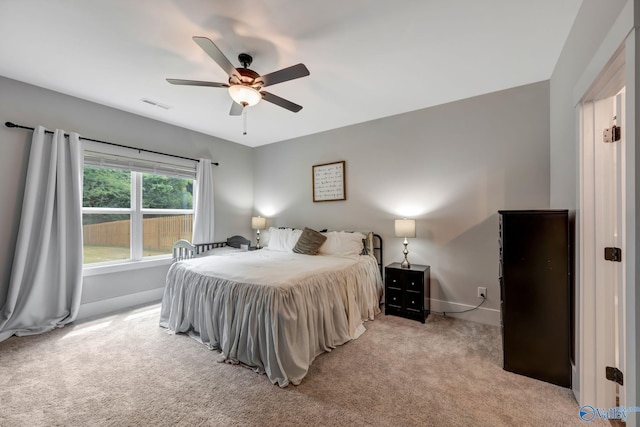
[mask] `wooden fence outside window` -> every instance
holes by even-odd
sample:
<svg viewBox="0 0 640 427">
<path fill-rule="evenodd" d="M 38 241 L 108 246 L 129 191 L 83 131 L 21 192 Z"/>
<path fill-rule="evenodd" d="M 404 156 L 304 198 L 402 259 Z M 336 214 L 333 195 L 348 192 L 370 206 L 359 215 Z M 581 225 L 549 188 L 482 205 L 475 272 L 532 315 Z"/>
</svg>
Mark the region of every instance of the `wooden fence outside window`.
<svg viewBox="0 0 640 427">
<path fill-rule="evenodd" d="M 147 218 L 143 219 L 143 248 L 150 250 L 171 250 L 173 243 L 180 239 L 191 240 L 192 236 L 193 215 L 175 215 L 153 218 Z M 83 225 L 83 238 L 85 246 L 129 247 L 130 243 L 130 220 L 122 220 L 95 224 Z"/>
</svg>

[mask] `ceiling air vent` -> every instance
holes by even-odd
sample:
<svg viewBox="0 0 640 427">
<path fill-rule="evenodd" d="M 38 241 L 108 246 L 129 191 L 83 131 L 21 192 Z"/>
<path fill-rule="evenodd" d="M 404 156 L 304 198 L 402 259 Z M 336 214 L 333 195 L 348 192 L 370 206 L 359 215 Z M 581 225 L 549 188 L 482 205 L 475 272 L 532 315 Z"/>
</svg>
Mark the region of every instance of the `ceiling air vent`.
<svg viewBox="0 0 640 427">
<path fill-rule="evenodd" d="M 142 102 L 150 105 L 155 106 L 162 109 L 167 110 L 171 109 L 173 107 L 154 101 L 146 98 L 142 98 L 141 100 Z"/>
</svg>

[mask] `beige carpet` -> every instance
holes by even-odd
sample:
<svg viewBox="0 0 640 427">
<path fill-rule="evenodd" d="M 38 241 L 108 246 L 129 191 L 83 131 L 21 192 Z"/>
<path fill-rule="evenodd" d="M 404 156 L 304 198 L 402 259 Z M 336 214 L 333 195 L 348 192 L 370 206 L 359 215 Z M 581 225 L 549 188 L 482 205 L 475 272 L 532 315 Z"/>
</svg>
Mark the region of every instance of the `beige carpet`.
<svg viewBox="0 0 640 427">
<path fill-rule="evenodd" d="M 216 353 L 186 336 L 168 334 L 158 326 L 159 305 L 153 305 L 64 328 L 39 336 L 10 338 L 0 344 L 0 426 L 7 426 L 209 426 L 251 425 L 500 426 L 584 426 L 578 415 L 578 407 L 570 390 L 503 371 L 501 363 L 501 341 L 499 328 L 432 315 L 425 324 L 383 314 L 367 325 L 368 331 L 358 339 L 318 357 L 301 385 L 282 389 L 271 384 L 266 377 L 243 367 L 216 363 Z"/>
</svg>

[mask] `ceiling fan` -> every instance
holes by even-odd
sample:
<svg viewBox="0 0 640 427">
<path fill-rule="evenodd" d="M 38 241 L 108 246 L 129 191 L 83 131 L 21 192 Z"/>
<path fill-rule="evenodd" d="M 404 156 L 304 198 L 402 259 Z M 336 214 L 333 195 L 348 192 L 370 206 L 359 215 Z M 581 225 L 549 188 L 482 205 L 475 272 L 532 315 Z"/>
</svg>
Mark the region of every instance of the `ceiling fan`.
<svg viewBox="0 0 640 427">
<path fill-rule="evenodd" d="M 228 83 L 222 83 L 190 80 L 172 79 L 165 79 L 170 83 L 176 85 L 184 85 L 227 88 L 233 101 L 229 114 L 233 116 L 241 115 L 245 107 L 256 105 L 262 99 L 293 112 L 301 111 L 302 106 L 262 90 L 262 88 L 309 75 L 309 71 L 305 65 L 300 63 L 262 76 L 248 68 L 251 64 L 253 59 L 249 54 L 243 53 L 239 54 L 238 59 L 243 68 L 235 68 L 232 64 L 214 43 L 209 38 L 194 36 L 193 40 L 229 75 Z"/>
</svg>

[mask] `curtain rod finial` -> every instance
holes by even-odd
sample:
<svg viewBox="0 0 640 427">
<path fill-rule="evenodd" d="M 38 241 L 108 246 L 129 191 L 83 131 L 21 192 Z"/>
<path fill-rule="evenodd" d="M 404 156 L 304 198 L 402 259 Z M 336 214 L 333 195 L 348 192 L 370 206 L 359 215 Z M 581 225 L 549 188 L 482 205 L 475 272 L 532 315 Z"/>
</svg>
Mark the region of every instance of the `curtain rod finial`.
<svg viewBox="0 0 640 427">
<path fill-rule="evenodd" d="M 17 126 L 13 123 L 8 121 L 6 123 L 5 121 L 5 126 L 8 127 L 13 128 Z"/>
</svg>

